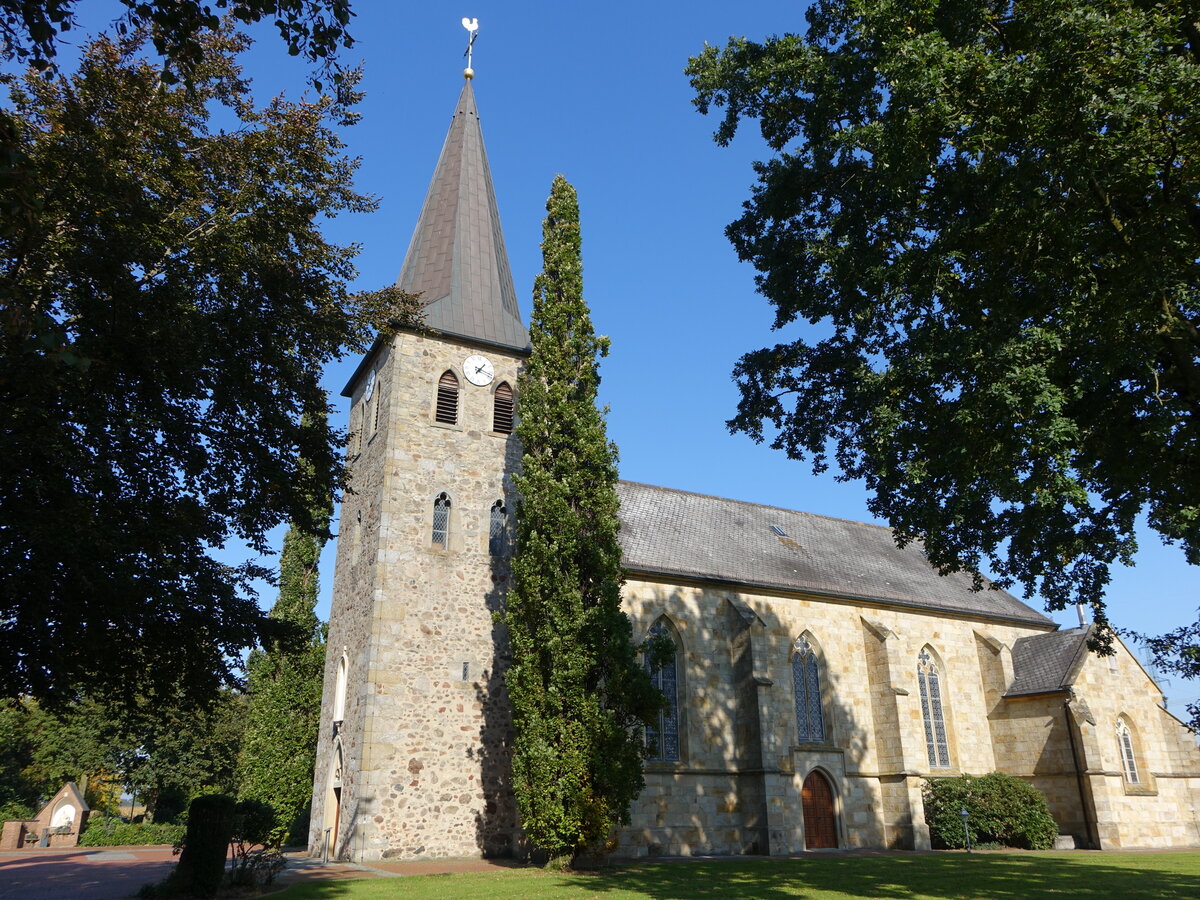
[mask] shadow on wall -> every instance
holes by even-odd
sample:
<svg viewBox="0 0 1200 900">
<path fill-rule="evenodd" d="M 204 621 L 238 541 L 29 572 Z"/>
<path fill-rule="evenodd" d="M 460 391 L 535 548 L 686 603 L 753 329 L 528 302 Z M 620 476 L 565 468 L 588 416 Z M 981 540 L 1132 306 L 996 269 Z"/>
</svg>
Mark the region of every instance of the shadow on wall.
<svg viewBox="0 0 1200 900">
<path fill-rule="evenodd" d="M 506 441 L 504 492 L 507 513 L 504 532 L 500 540 L 502 552 L 490 556 L 492 587 L 484 600 L 493 618 L 492 630 L 493 662 L 490 669 L 482 673 L 475 686 L 476 702 L 480 705 L 482 720 L 477 749 L 466 751 L 474 756 L 480 776 L 484 805 L 482 813 L 476 813 L 476 845 L 484 858 L 508 857 L 517 853 L 518 823 L 512 784 L 511 741 L 512 735 L 512 714 L 504 678 L 512 657 L 506 629 L 495 617 L 505 609 L 505 598 L 511 582 L 510 559 L 513 543 L 516 494 L 511 481 L 512 474 L 519 466 L 519 446 L 513 434 Z"/>
<path fill-rule="evenodd" d="M 857 796 L 845 774 L 859 770 L 867 753 L 868 733 L 840 697 L 842 679 L 852 677 L 823 653 L 818 623 L 803 621 L 802 611 L 785 622 L 779 616 L 795 608 L 789 604 L 751 606 L 735 596 L 713 601 L 719 595 L 660 584 L 643 596 L 635 632 L 642 637 L 656 621 L 666 620 L 679 648 L 680 761 L 649 762 L 647 766 L 647 788 L 635 804 L 634 828 L 626 833 L 650 854 L 750 854 L 797 850 L 804 846 L 801 782 L 818 769 L 832 790 L 832 820 L 827 822 L 826 845 L 852 846 L 850 814 L 878 805 L 874 798 Z M 816 653 L 820 689 L 797 700 L 792 661 L 802 635 Z M 872 844 L 881 845 L 884 835 L 871 835 Z M 801 728 L 798 716 L 815 716 Z"/>
</svg>

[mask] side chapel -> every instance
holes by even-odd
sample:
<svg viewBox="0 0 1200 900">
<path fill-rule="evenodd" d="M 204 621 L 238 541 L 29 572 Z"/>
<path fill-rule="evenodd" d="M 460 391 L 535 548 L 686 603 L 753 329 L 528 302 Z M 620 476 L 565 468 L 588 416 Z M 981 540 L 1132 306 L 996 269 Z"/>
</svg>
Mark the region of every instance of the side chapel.
<svg viewBox="0 0 1200 900">
<path fill-rule="evenodd" d="M 1064 629 L 1002 590 L 972 592 L 968 576 L 938 577 L 915 546 L 900 551 L 884 527 L 624 481 L 620 488 L 626 607 L 638 636 L 664 632 L 676 645 L 674 661 L 653 674 L 670 706 L 647 732 L 646 785 L 618 837 L 617 855 L 788 854 L 815 848 L 928 848 L 920 787 L 927 777 L 1000 771 L 1027 779 L 1046 795 L 1066 846 L 1115 848 L 1200 846 L 1200 758 L 1194 733 L 1164 708 L 1161 690 L 1123 645 L 1108 659 L 1087 652 L 1087 628 Z M 510 719 L 503 682 L 508 647 L 492 615 L 504 603 L 515 500 L 511 478 L 521 453 L 513 434 L 517 376 L 530 344 L 519 314 L 469 70 L 397 283 L 424 298 L 426 329 L 381 337 L 362 360 L 343 393 L 352 399 L 348 458 L 352 488 L 342 503 L 310 836 L 310 853 L 355 860 L 501 855 L 523 851 L 510 782 Z"/>
</svg>

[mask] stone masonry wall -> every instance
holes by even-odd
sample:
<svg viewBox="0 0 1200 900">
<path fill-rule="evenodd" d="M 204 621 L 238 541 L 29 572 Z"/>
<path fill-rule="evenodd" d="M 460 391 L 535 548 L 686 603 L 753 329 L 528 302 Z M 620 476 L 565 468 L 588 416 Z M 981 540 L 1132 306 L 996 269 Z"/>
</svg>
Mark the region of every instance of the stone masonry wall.
<svg viewBox="0 0 1200 900">
<path fill-rule="evenodd" d="M 350 659 L 349 692 L 340 739 L 345 755 L 338 855 L 358 859 L 472 856 L 510 851 L 515 829 L 515 814 L 509 787 L 508 734 L 511 725 L 503 693 L 504 639 L 491 614 L 500 607 L 509 576 L 504 561 L 488 553 L 491 506 L 500 498 L 513 509 L 510 475 L 519 460 L 515 438 L 492 431 L 494 388 L 504 381 L 515 388 L 520 356 L 437 337 L 400 333 L 380 357 L 373 401 L 364 403 L 358 386 L 352 416 L 351 448 L 361 450 L 352 467 L 352 488 L 343 505 L 310 850 L 320 846 L 320 833 L 332 819 L 326 811 L 328 771 L 334 750 L 331 712 L 337 661 L 345 651 Z M 438 378 L 449 369 L 459 380 L 458 424 L 436 423 L 434 409 Z M 449 545 L 444 549 L 431 544 L 433 500 L 444 491 L 451 499 Z M 469 384 L 461 367 L 464 357 L 480 352 L 493 362 L 497 376 L 486 388 Z"/>
</svg>

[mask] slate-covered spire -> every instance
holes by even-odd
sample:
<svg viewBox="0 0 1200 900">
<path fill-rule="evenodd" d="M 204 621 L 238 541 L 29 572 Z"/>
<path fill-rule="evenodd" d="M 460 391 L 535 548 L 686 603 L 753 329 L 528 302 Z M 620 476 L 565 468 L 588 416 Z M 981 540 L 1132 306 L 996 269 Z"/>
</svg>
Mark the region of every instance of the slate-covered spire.
<svg viewBox="0 0 1200 900">
<path fill-rule="evenodd" d="M 528 348 L 528 335 L 520 317 L 470 78 L 463 88 L 414 233 L 401 270 L 398 287 L 410 293 L 420 293 L 425 307 L 425 324 L 435 331 L 520 350 Z"/>
</svg>

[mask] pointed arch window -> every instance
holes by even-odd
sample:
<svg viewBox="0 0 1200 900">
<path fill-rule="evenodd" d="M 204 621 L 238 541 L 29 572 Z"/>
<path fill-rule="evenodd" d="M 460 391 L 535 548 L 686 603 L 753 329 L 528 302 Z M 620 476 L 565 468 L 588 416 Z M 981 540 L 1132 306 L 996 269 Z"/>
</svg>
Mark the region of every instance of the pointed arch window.
<svg viewBox="0 0 1200 900">
<path fill-rule="evenodd" d="M 433 513 L 432 536 L 431 541 L 434 547 L 448 549 L 448 542 L 451 501 L 447 493 L 443 492 L 434 500 Z"/>
<path fill-rule="evenodd" d="M 931 768 L 949 768 L 951 764 L 948 746 L 948 740 L 942 701 L 942 689 L 941 678 L 936 661 L 926 648 L 918 656 L 918 682 L 929 764 Z"/>
<path fill-rule="evenodd" d="M 449 424 L 457 424 L 459 400 L 459 381 L 452 371 L 448 370 L 440 377 L 437 389 L 435 420 L 440 423 Z"/>
<path fill-rule="evenodd" d="M 801 635 L 795 642 L 792 649 L 792 670 L 797 728 L 797 740 L 802 743 L 826 741 L 826 732 L 822 705 L 820 667 L 816 652 L 806 635 Z"/>
<path fill-rule="evenodd" d="M 1129 724 L 1122 719 L 1117 722 L 1117 734 L 1124 778 L 1126 783 L 1130 785 L 1137 785 L 1141 783 L 1134 750 L 1134 741 Z"/>
<path fill-rule="evenodd" d="M 645 661 L 645 666 L 653 685 L 666 697 L 666 706 L 658 714 L 655 722 L 646 728 L 647 761 L 680 761 L 678 682 L 677 671 L 678 647 L 665 623 L 660 619 L 649 631 L 650 639 L 657 642 L 663 640 L 669 641 L 671 645 L 671 655 L 658 666 L 648 655 Z"/>
<path fill-rule="evenodd" d="M 489 554 L 493 556 L 500 556 L 505 552 L 507 525 L 506 508 L 503 500 L 497 500 L 492 506 L 490 512 L 489 541 Z"/>
<path fill-rule="evenodd" d="M 494 394 L 493 427 L 494 432 L 502 434 L 508 434 L 512 433 L 514 421 L 514 406 L 513 391 L 506 381 L 497 386 Z"/>
</svg>

